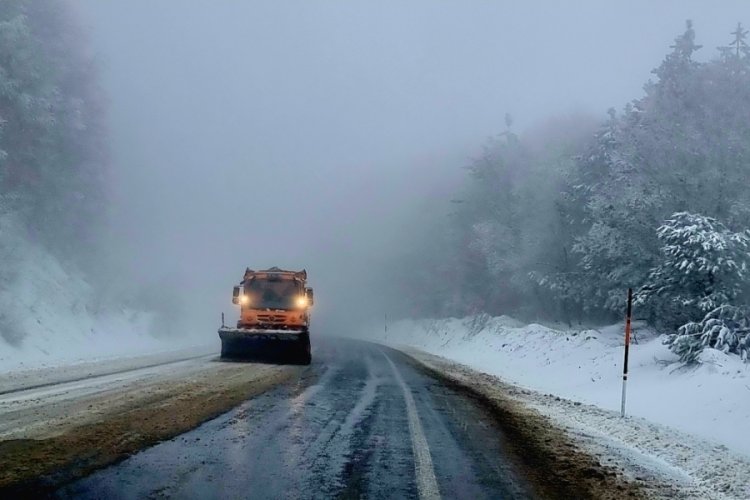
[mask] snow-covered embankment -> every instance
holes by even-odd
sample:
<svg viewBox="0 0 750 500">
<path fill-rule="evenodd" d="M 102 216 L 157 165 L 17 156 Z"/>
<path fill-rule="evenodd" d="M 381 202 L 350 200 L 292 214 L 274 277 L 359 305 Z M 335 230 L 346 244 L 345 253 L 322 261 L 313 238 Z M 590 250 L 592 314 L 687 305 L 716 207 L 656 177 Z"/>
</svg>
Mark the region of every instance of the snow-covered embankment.
<svg viewBox="0 0 750 500">
<path fill-rule="evenodd" d="M 97 300 L 96 292 L 82 277 L 67 269 L 41 245 L 33 242 L 21 225 L 8 216 L 0 217 L 0 255 L 3 265 L 0 269 L 0 374 L 5 372 L 68 364 L 86 360 L 137 355 L 170 350 L 190 345 L 186 340 L 176 347 L 173 339 L 158 339 L 149 334 L 152 315 L 113 305 L 102 305 L 103 301 Z"/>
</svg>

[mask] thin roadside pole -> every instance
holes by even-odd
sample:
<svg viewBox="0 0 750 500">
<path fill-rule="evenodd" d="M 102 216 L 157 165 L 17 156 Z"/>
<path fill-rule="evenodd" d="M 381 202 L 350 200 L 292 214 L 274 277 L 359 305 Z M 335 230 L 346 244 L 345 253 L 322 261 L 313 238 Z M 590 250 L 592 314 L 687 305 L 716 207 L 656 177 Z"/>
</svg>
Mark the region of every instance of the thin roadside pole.
<svg viewBox="0 0 750 500">
<path fill-rule="evenodd" d="M 629 349 L 631 334 L 632 297 L 632 288 L 628 288 L 627 307 L 625 330 L 625 340 L 624 357 L 623 376 L 621 406 L 621 417 L 625 417 L 626 394 L 626 390 L 628 374 L 628 365 Z"/>
</svg>

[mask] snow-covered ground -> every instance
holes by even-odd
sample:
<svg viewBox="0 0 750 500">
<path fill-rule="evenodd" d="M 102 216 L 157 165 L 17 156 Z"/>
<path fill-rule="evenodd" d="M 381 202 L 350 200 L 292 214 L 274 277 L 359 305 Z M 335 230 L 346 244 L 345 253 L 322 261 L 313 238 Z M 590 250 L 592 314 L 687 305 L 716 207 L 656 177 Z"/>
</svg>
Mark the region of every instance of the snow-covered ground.
<svg viewBox="0 0 750 500">
<path fill-rule="evenodd" d="M 173 338 L 159 339 L 149 334 L 152 318 L 150 314 L 110 306 L 106 307 L 98 306 L 93 288 L 79 276 L 66 270 L 59 261 L 40 245 L 32 242 L 20 225 L 10 217 L 0 217 L 0 258 L 3 262 L 0 272 L 0 376 L 5 372 L 68 364 L 97 359 L 130 356 L 173 350 L 206 341 L 180 338 L 178 346 Z"/>
<path fill-rule="evenodd" d="M 687 368 L 662 344 L 660 336 L 640 325 L 635 326 L 636 343 L 631 344 L 627 408 L 628 420 L 619 419 L 623 356 L 623 325 L 598 329 L 576 330 L 554 329 L 536 324 L 524 325 L 510 318 L 480 316 L 466 319 L 405 320 L 389 325 L 387 334 L 379 329 L 370 330 L 369 338 L 396 346 L 408 346 L 455 361 L 538 394 L 529 404 L 570 430 L 585 432 L 588 437 L 599 435 L 599 448 L 612 448 L 612 439 L 628 448 L 653 459 L 654 463 L 693 478 L 697 484 L 728 487 L 724 482 L 734 482 L 729 498 L 750 496 L 750 454 L 750 433 L 744 432 L 750 419 L 750 367 L 737 358 L 714 350 L 703 352 L 701 366 Z"/>
</svg>

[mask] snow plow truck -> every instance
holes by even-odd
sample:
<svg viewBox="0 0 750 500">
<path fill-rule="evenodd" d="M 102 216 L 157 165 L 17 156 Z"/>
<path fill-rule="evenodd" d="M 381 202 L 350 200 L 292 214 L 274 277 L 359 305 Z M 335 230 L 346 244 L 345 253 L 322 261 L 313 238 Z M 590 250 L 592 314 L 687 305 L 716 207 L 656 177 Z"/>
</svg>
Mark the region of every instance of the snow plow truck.
<svg viewBox="0 0 750 500">
<path fill-rule="evenodd" d="M 310 310 L 313 304 L 313 290 L 307 286 L 307 271 L 289 271 L 273 267 L 266 270 L 255 271 L 247 268 L 241 282 L 233 288 L 232 302 L 240 307 L 240 316 L 235 329 L 222 325 L 218 332 L 221 340 L 221 358 L 263 359 L 301 364 L 311 364 L 311 352 L 309 332 Z"/>
</svg>

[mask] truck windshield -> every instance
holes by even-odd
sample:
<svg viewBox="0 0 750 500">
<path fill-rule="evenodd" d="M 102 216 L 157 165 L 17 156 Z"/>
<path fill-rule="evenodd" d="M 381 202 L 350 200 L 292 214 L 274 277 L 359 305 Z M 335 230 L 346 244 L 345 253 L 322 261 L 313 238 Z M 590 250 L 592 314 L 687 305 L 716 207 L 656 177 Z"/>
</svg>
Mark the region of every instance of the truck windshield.
<svg viewBox="0 0 750 500">
<path fill-rule="evenodd" d="M 295 299 L 300 293 L 300 288 L 298 284 L 295 280 L 288 279 L 282 280 L 274 280 L 254 279 L 245 283 L 244 292 L 249 298 L 248 306 L 252 308 L 267 309 L 293 309 L 295 306 Z"/>
</svg>

